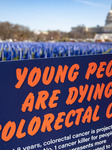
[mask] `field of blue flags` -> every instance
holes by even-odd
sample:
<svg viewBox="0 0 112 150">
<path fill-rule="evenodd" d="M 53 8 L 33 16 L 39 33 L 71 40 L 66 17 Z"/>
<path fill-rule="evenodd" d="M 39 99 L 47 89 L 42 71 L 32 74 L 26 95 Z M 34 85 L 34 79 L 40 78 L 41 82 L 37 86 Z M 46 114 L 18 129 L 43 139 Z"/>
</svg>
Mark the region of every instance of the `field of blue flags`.
<svg viewBox="0 0 112 150">
<path fill-rule="evenodd" d="M 11 60 L 20 60 L 29 59 L 42 58 L 46 58 L 63 57 L 69 56 L 84 55 L 88 55 L 103 54 L 112 53 L 112 43 L 96 43 L 78 42 L 80 43 L 72 42 L 35 42 L 1 42 L 0 45 L 0 61 Z"/>
</svg>

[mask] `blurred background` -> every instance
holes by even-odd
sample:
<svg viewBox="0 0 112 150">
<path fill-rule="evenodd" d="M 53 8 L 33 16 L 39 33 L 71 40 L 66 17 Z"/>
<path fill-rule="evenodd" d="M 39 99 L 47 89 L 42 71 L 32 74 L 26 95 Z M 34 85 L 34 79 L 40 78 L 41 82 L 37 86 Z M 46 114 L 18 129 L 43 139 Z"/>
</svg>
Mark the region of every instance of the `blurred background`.
<svg viewBox="0 0 112 150">
<path fill-rule="evenodd" d="M 0 0 L 0 61 L 9 60 L 36 59 L 34 58 L 49 58 L 70 56 L 83 55 L 103 54 L 112 53 L 112 0 Z"/>
<path fill-rule="evenodd" d="M 83 41 L 87 41 L 92 42 L 96 41 L 99 42 L 112 41 L 112 11 L 111 0 L 0 0 L 0 41 L 79 41 L 77 42 Z"/>
</svg>

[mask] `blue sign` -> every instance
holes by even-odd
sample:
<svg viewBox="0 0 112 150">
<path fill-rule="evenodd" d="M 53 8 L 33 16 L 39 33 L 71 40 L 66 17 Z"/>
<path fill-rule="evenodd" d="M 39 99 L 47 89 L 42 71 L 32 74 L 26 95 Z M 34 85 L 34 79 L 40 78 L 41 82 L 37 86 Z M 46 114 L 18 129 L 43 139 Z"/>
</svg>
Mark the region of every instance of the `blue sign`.
<svg viewBox="0 0 112 150">
<path fill-rule="evenodd" d="M 1 72 L 0 73 L 0 150 L 83 150 L 87 149 L 94 150 L 103 150 L 112 148 L 112 54 L 106 55 L 86 56 L 68 57 L 58 58 L 27 60 L 20 61 L 0 62 L 0 68 Z"/>
</svg>

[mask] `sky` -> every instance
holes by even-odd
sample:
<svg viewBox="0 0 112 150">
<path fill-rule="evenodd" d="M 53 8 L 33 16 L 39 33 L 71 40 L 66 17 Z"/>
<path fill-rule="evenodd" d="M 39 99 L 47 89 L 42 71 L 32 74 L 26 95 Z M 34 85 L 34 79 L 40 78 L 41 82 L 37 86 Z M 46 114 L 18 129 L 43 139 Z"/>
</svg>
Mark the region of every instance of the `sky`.
<svg viewBox="0 0 112 150">
<path fill-rule="evenodd" d="M 53 30 L 70 31 L 72 26 L 73 27 L 80 25 L 84 25 L 88 27 L 93 27 L 98 25 L 103 26 L 104 26 L 107 14 L 111 8 L 111 6 L 112 0 L 0 0 L 0 22 L 9 21 L 10 23 L 23 25 L 28 27 L 32 30 L 36 30 L 36 31 L 40 30 L 45 31 L 49 30 Z"/>
</svg>

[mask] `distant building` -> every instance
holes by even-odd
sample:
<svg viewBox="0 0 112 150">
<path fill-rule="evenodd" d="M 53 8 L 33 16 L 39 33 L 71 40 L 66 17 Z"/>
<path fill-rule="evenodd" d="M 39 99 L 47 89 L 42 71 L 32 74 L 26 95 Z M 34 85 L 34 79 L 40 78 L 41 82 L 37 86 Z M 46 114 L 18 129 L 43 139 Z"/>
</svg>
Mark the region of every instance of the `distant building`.
<svg viewBox="0 0 112 150">
<path fill-rule="evenodd" d="M 44 31 L 38 30 L 40 31 L 35 30 L 34 33 L 38 35 L 41 34 L 48 35 L 48 31 Z"/>
<path fill-rule="evenodd" d="M 112 7 L 111 5 L 111 10 L 108 12 L 107 17 L 105 22 L 105 26 L 99 26 L 93 27 L 87 28 L 89 27 L 83 27 L 83 31 L 88 32 L 93 32 L 98 34 L 98 33 L 102 34 L 103 33 L 104 34 L 105 32 L 107 37 L 107 33 L 112 33 Z M 72 27 L 72 31 L 77 31 L 78 29 L 78 27 Z"/>
</svg>

